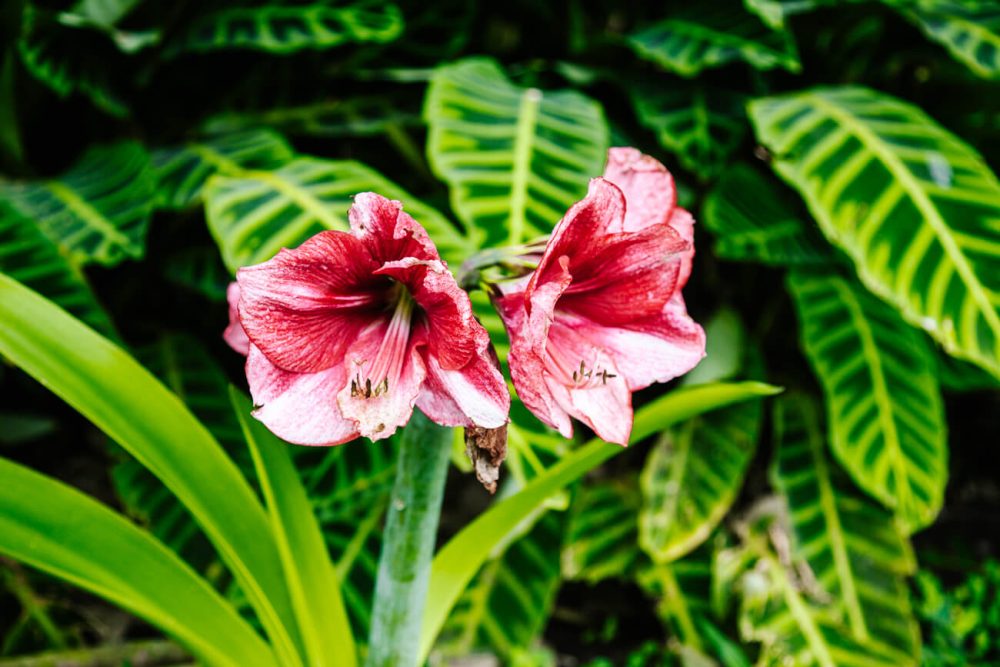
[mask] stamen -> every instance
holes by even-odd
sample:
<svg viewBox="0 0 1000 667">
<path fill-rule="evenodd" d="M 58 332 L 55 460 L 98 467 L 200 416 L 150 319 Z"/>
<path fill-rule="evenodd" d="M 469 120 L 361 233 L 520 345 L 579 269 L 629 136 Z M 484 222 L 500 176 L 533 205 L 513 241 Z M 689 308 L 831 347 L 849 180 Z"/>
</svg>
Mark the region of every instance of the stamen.
<svg viewBox="0 0 1000 667">
<path fill-rule="evenodd" d="M 383 395 L 389 392 L 391 377 L 393 384 L 397 381 L 401 373 L 407 351 L 415 302 L 407 290 L 401 286 L 396 292 L 398 298 L 393 315 L 375 357 L 370 362 L 366 360 L 359 365 L 357 377 L 351 381 L 351 397 L 361 396 L 366 399 Z"/>
</svg>

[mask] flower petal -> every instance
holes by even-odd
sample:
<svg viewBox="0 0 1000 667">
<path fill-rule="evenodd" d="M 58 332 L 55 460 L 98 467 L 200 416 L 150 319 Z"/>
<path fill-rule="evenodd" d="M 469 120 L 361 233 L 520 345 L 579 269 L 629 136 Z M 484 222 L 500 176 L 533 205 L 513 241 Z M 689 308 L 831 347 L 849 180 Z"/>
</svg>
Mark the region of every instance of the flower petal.
<svg viewBox="0 0 1000 667">
<path fill-rule="evenodd" d="M 618 147 L 609 149 L 604 178 L 613 183 L 623 191 L 626 202 L 626 211 L 624 223 L 624 231 L 636 231 L 653 225 L 666 224 L 676 204 L 676 190 L 672 176 L 660 162 L 634 148 Z"/>
<path fill-rule="evenodd" d="M 688 241 L 689 247 L 679 253 L 681 265 L 678 280 L 678 291 L 685 286 L 691 272 L 695 253 L 694 238 L 694 218 L 687 210 L 680 208 L 675 208 L 669 220 L 669 225 L 683 239 Z"/>
<path fill-rule="evenodd" d="M 240 291 L 239 284 L 234 281 L 227 286 L 227 297 L 229 321 L 223 333 L 223 339 L 234 351 L 245 356 L 249 353 L 250 342 L 239 319 L 238 308 L 240 297 Z"/>
<path fill-rule="evenodd" d="M 242 268 L 236 273 L 241 292 L 240 319 L 249 338 L 272 363 L 286 370 L 297 372 L 313 372 L 329 368 L 342 360 L 347 347 L 360 331 L 384 305 L 391 281 L 372 274 L 377 267 L 364 245 L 351 234 L 327 230 L 316 235 L 294 250 L 282 250 L 272 259 L 258 265 Z"/>
<path fill-rule="evenodd" d="M 258 406 L 253 415 L 277 435 L 288 442 L 304 445 L 336 445 L 357 438 L 359 434 L 355 423 L 344 418 L 335 398 L 346 382 L 348 370 L 341 364 L 316 373 L 295 373 L 283 370 L 271 364 L 259 349 L 251 344 L 246 365 L 246 373 L 253 401 Z"/>
<path fill-rule="evenodd" d="M 387 263 L 377 270 L 377 274 L 391 277 L 405 285 L 416 302 L 421 307 L 428 332 L 427 339 L 430 349 L 429 355 L 435 357 L 445 370 L 462 369 L 470 360 L 476 351 L 479 331 L 485 332 L 474 316 L 468 294 L 458 286 L 453 276 L 444 263 L 438 260 L 424 260 L 408 257 L 397 261 Z"/>
<path fill-rule="evenodd" d="M 426 373 L 420 349 L 424 344 L 418 337 L 412 335 L 406 343 L 406 349 L 399 352 L 404 355 L 398 376 L 386 378 L 387 383 L 384 388 L 377 384 L 368 392 L 368 387 L 354 386 L 347 380 L 337 396 L 337 403 L 345 417 L 356 422 L 360 434 L 374 441 L 388 437 L 409 420 Z M 379 322 L 365 330 L 347 352 L 344 365 L 351 370 L 352 378 L 356 369 L 361 376 L 379 354 L 388 326 L 388 322 Z"/>
<path fill-rule="evenodd" d="M 507 423 L 510 406 L 510 396 L 491 349 L 488 333 L 480 327 L 477 336 L 477 350 L 465 366 L 456 370 L 446 370 L 433 354 L 425 354 L 426 377 L 416 404 L 432 421 L 449 426 L 477 426 L 489 429 L 497 428 Z"/>
<path fill-rule="evenodd" d="M 672 298 L 657 317 L 621 327 L 607 326 L 579 316 L 560 315 L 560 327 L 570 327 L 593 348 L 603 350 L 613 361 L 614 365 L 623 376 L 630 391 L 636 391 L 656 382 L 666 382 L 690 371 L 705 355 L 705 335 L 703 329 L 688 316 L 682 299 L 679 294 Z"/>
<path fill-rule="evenodd" d="M 569 414 L 559 405 L 545 381 L 546 368 L 543 359 L 537 350 L 543 348 L 549 325 L 545 326 L 546 334 L 539 340 L 535 332 L 529 332 L 528 318 L 524 305 L 524 293 L 512 293 L 494 301 L 505 326 L 511 343 L 508 361 L 511 377 L 520 400 L 539 420 L 557 430 L 566 438 L 572 437 L 573 429 Z"/>
<path fill-rule="evenodd" d="M 368 246 L 371 256 L 380 264 L 409 257 L 425 260 L 441 260 L 436 247 L 423 227 L 404 211 L 401 203 L 371 192 L 365 192 L 355 196 L 354 203 L 349 212 L 349 219 L 353 235 Z"/>
<path fill-rule="evenodd" d="M 552 378 L 547 378 L 547 383 L 554 398 L 564 410 L 585 424 L 600 438 L 605 441 L 627 446 L 633 422 L 633 411 L 631 405 L 631 393 L 623 383 L 617 383 L 584 388 L 574 388 L 563 385 Z"/>
</svg>

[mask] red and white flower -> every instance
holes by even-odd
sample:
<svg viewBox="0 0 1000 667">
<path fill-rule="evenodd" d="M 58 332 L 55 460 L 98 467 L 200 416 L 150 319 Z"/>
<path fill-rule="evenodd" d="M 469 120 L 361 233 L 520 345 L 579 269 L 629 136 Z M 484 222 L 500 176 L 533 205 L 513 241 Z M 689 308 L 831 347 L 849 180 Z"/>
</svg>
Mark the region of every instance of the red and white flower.
<svg viewBox="0 0 1000 667">
<path fill-rule="evenodd" d="M 576 417 L 606 441 L 627 445 L 632 425 L 631 392 L 677 377 L 691 370 L 705 355 L 704 330 L 688 316 L 681 292 L 690 273 L 693 256 L 693 217 L 676 205 L 676 193 L 671 175 L 658 161 L 631 148 L 613 148 L 610 152 L 604 177 L 592 179 L 587 197 L 573 206 L 557 225 L 533 274 L 500 287 L 503 295 L 495 300 L 511 340 L 509 359 L 512 379 L 520 399 L 541 420 L 569 438 L 572 434 L 571 417 Z"/>
<path fill-rule="evenodd" d="M 459 288 L 423 227 L 402 210 L 401 204 L 372 193 L 358 194 L 349 215 L 352 232 L 324 231 L 292 250 L 283 250 L 267 262 L 237 271 L 238 288 L 228 294 L 237 307 L 240 327 L 228 326 L 225 339 L 239 352 L 245 343 L 248 354 L 246 370 L 257 418 L 288 442 L 309 445 L 335 445 L 363 435 L 374 440 L 387 437 L 408 421 L 415 405 L 434 421 L 449 426 L 499 427 L 507 422 L 510 398 L 491 351 L 487 333 L 474 317 L 468 295 Z"/>
</svg>

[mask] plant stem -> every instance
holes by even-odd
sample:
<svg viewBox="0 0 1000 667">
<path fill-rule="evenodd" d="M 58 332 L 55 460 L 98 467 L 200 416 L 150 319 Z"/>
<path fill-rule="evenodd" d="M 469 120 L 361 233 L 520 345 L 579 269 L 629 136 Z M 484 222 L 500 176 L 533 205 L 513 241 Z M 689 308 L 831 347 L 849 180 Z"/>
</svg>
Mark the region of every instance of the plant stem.
<svg viewBox="0 0 1000 667">
<path fill-rule="evenodd" d="M 419 641 L 430 571 L 450 453 L 450 430 L 432 422 L 416 409 L 402 436 L 395 481 L 387 517 L 376 585 L 366 667 L 413 667 L 417 666 Z"/>
</svg>

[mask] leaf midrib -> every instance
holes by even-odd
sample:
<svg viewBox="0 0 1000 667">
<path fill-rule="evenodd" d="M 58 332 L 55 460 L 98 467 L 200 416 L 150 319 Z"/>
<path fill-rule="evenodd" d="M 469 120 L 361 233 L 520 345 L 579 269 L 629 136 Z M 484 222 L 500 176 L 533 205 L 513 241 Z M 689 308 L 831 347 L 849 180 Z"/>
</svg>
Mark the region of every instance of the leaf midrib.
<svg viewBox="0 0 1000 667">
<path fill-rule="evenodd" d="M 47 181 L 44 186 L 58 199 L 87 223 L 107 240 L 122 247 L 129 256 L 134 253 L 132 241 L 121 233 L 105 216 L 70 187 L 59 181 Z"/>
<path fill-rule="evenodd" d="M 514 144 L 511 185 L 511 207 L 510 212 L 509 245 L 517 245 L 521 243 L 526 223 L 527 195 L 533 141 L 543 94 L 540 89 L 530 88 L 523 92 L 520 98 Z"/>
<path fill-rule="evenodd" d="M 854 323 L 856 332 L 861 344 L 863 356 L 869 361 L 867 367 L 872 381 L 873 397 L 878 409 L 878 419 L 882 426 L 882 432 L 891 467 L 896 477 L 896 491 L 898 495 L 898 507 L 906 512 L 911 510 L 910 479 L 906 470 L 906 463 L 894 418 L 894 411 L 888 389 L 888 385 L 872 330 L 855 295 L 844 283 L 843 279 L 835 278 L 830 283 L 839 296 Z M 887 497 L 890 492 L 886 487 L 884 492 Z"/>
<path fill-rule="evenodd" d="M 910 170 L 891 151 L 876 133 L 862 123 L 850 110 L 844 109 L 821 94 L 807 92 L 803 97 L 812 101 L 837 120 L 845 130 L 852 133 L 885 165 L 907 192 L 934 232 L 945 253 L 953 263 L 957 272 L 962 279 L 996 337 L 1000 341 L 1000 316 L 992 306 L 985 288 L 976 276 L 943 218 Z M 851 248 L 857 253 L 864 252 L 859 248 Z"/>
</svg>

